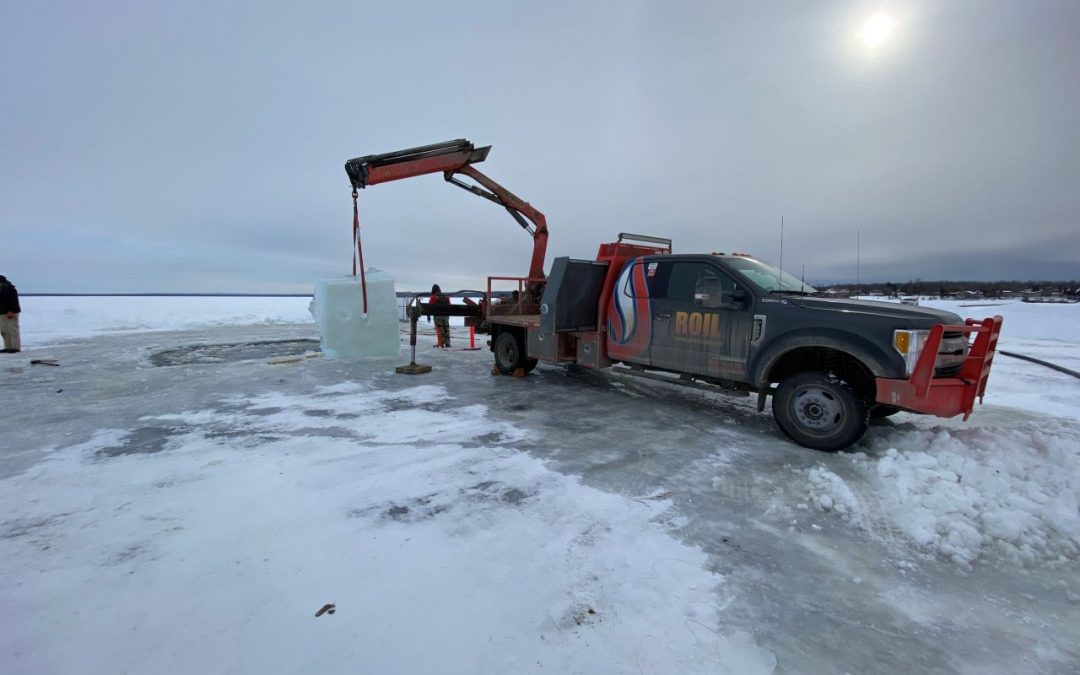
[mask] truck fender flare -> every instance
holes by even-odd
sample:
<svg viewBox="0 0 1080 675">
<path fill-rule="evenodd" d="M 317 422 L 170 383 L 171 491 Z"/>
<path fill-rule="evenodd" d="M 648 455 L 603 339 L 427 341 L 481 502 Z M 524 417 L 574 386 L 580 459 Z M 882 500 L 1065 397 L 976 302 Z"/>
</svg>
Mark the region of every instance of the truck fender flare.
<svg viewBox="0 0 1080 675">
<path fill-rule="evenodd" d="M 819 347 L 832 349 L 848 354 L 866 366 L 874 377 L 893 377 L 896 369 L 884 351 L 867 339 L 846 331 L 826 329 L 805 329 L 790 332 L 774 340 L 750 362 L 751 381 L 760 391 L 768 387 L 768 374 L 782 357 L 793 350 L 808 347 Z"/>
</svg>

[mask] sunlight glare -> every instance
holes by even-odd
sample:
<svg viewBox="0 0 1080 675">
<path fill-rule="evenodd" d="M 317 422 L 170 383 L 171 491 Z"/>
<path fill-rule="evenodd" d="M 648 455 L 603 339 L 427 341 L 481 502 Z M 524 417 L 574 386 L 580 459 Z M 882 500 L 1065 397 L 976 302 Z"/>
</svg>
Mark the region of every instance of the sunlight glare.
<svg viewBox="0 0 1080 675">
<path fill-rule="evenodd" d="M 895 20 L 889 15 L 883 12 L 878 12 L 865 21 L 859 31 L 859 35 L 864 45 L 870 49 L 875 49 L 879 47 L 889 40 L 893 33 L 895 28 Z"/>
</svg>

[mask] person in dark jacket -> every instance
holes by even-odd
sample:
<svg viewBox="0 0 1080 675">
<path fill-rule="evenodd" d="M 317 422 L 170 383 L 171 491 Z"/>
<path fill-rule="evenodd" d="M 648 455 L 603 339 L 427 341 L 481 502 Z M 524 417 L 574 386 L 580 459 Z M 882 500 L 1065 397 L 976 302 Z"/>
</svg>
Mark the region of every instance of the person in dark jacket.
<svg viewBox="0 0 1080 675">
<path fill-rule="evenodd" d="M 21 349 L 18 318 L 21 311 L 17 289 L 6 277 L 0 274 L 0 334 L 3 338 L 4 346 L 2 353 L 18 353 Z"/>
<path fill-rule="evenodd" d="M 450 348 L 450 326 L 449 317 L 441 316 L 434 319 L 437 341 L 436 346 L 440 348 Z M 450 304 L 450 298 L 442 292 L 439 284 L 433 284 L 429 304 Z"/>
</svg>

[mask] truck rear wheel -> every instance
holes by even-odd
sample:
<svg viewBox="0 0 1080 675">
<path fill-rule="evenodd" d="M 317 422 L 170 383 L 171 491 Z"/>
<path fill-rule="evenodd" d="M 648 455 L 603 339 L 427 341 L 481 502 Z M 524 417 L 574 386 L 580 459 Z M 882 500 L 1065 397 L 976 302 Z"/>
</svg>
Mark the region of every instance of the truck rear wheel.
<svg viewBox="0 0 1080 675">
<path fill-rule="evenodd" d="M 782 431 L 794 442 L 809 448 L 825 451 L 836 451 L 846 449 L 862 438 L 868 426 L 869 416 L 866 402 L 851 385 L 830 373 L 819 371 L 796 373 L 782 382 L 773 397 L 773 415 Z"/>
<path fill-rule="evenodd" d="M 496 367 L 502 374 L 513 374 L 518 368 L 522 368 L 526 373 L 531 371 L 537 366 L 537 360 L 526 357 L 523 338 L 516 332 L 511 330 L 504 330 L 497 336 L 493 347 Z"/>
</svg>

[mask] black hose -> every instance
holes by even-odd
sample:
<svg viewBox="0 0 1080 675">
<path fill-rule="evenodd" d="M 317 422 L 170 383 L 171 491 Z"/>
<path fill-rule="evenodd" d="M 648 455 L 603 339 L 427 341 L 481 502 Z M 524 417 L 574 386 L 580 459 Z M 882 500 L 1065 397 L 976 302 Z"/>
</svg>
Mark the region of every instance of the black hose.
<svg viewBox="0 0 1080 675">
<path fill-rule="evenodd" d="M 1027 356 L 1002 350 L 998 350 L 999 354 L 1038 364 L 1080 379 L 1080 372 L 1059 366 L 1042 360 Z"/>
</svg>

